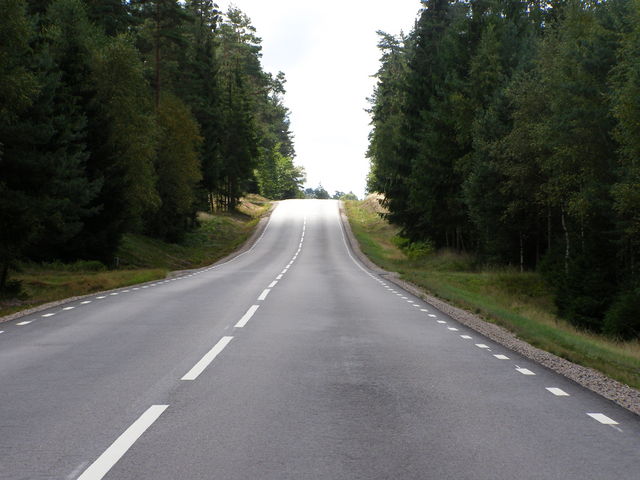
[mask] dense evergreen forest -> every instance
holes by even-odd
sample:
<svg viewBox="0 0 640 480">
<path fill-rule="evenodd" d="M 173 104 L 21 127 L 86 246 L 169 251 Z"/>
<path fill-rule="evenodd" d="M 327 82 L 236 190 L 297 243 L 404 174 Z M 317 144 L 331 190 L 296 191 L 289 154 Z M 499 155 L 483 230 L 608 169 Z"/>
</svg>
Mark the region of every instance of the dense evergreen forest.
<svg viewBox="0 0 640 480">
<path fill-rule="evenodd" d="M 6 285 L 8 269 L 19 258 L 36 261 L 98 259 L 109 265 L 124 232 L 141 232 L 176 243 L 195 223 L 196 210 L 232 210 L 244 192 L 255 192 L 276 199 L 302 196 L 303 170 L 293 165 L 294 149 L 287 108 L 283 105 L 285 77 L 264 72 L 261 65 L 261 41 L 247 16 L 236 7 L 223 14 L 211 0 L 0 0 L 0 291 Z"/>
<path fill-rule="evenodd" d="M 624 338 L 640 337 L 640 12 L 638 0 L 536 0 L 425 0 L 414 28 L 408 35 L 380 33 L 381 65 L 371 103 L 372 127 L 369 149 L 371 163 L 368 190 L 382 193 L 390 222 L 398 224 L 409 241 L 474 253 L 481 264 L 504 265 L 541 272 L 554 289 L 559 313 L 579 327 Z"/>
</svg>

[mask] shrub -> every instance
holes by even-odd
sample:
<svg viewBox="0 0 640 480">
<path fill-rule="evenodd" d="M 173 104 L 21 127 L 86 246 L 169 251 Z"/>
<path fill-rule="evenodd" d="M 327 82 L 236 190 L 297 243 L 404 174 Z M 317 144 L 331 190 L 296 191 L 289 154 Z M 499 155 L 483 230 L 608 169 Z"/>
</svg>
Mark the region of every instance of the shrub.
<svg viewBox="0 0 640 480">
<path fill-rule="evenodd" d="M 0 298 L 5 297 L 11 298 L 16 296 L 20 294 L 22 290 L 22 282 L 18 280 L 8 280 L 5 285 L 0 291 Z"/>
<path fill-rule="evenodd" d="M 108 268 L 101 262 L 96 260 L 79 260 L 73 263 L 64 263 L 58 260 L 48 263 L 43 263 L 42 267 L 47 270 L 58 271 L 83 272 L 90 271 L 104 271 Z"/>
<path fill-rule="evenodd" d="M 414 260 L 422 259 L 432 254 L 435 251 L 430 240 L 412 242 L 407 238 L 397 235 L 392 240 L 395 245 L 402 250 L 409 259 Z"/>
<path fill-rule="evenodd" d="M 604 332 L 609 335 L 624 339 L 640 338 L 640 288 L 628 290 L 618 294 L 613 303 L 606 314 L 604 322 Z"/>
</svg>

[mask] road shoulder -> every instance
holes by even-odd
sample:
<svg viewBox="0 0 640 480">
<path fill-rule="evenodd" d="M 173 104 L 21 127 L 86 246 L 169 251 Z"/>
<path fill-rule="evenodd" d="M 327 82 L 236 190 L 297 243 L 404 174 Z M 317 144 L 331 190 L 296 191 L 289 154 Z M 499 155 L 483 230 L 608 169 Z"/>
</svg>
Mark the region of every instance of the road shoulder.
<svg viewBox="0 0 640 480">
<path fill-rule="evenodd" d="M 413 295 L 417 296 L 437 309 L 464 325 L 511 350 L 522 355 L 555 372 L 560 374 L 586 388 L 636 414 L 640 416 L 640 391 L 623 384 L 593 369 L 581 366 L 531 345 L 518 338 L 511 332 L 502 327 L 484 320 L 475 314 L 449 304 L 440 299 L 429 294 L 414 284 L 400 278 L 397 273 L 384 270 L 372 262 L 361 250 L 358 242 L 352 230 L 345 211 L 343 202 L 340 202 L 340 217 L 345 234 L 352 252 L 362 264 L 377 274 Z"/>
<path fill-rule="evenodd" d="M 226 256 L 207 266 L 194 269 L 170 271 L 165 278 L 173 278 L 191 273 L 196 271 L 226 263 L 243 254 L 250 250 L 263 234 L 267 227 L 272 213 L 277 206 L 277 202 L 272 202 L 271 208 L 261 217 L 252 234 L 237 250 Z M 158 280 L 151 281 L 108 290 L 92 292 L 85 295 L 75 296 L 46 303 L 8 315 L 0 317 L 0 324 L 11 321 L 52 308 L 81 300 L 97 295 L 114 292 L 132 286 L 140 286 L 157 282 Z"/>
</svg>

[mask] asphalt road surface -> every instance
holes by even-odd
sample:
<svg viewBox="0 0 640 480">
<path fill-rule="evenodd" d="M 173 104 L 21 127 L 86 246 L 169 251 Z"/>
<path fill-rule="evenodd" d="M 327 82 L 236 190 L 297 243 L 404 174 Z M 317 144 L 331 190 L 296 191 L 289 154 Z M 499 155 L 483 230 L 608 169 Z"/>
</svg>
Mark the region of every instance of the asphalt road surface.
<svg viewBox="0 0 640 480">
<path fill-rule="evenodd" d="M 344 479 L 640 479 L 640 421 L 639 417 L 473 332 L 359 265 L 346 246 L 336 201 L 283 201 L 273 214 L 267 229 L 251 250 L 229 262 L 177 278 L 97 295 L 0 325 L 0 479 L 125 479 L 129 480 Z"/>
</svg>

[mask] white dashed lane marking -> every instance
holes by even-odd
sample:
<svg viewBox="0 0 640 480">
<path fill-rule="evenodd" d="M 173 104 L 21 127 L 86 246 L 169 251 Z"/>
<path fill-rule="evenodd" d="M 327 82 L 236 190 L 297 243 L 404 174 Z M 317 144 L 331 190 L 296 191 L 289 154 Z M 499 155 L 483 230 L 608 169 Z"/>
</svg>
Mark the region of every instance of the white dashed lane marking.
<svg viewBox="0 0 640 480">
<path fill-rule="evenodd" d="M 94 463 L 89 466 L 77 480 L 101 480 L 140 437 L 160 416 L 168 407 L 168 405 L 153 405 L 146 411 L 119 437 L 114 442 Z"/>
<path fill-rule="evenodd" d="M 73 306 L 68 306 L 70 307 L 65 307 L 61 310 L 66 311 L 71 310 L 76 308 Z"/>
<path fill-rule="evenodd" d="M 516 370 L 524 375 L 532 375 L 530 376 L 536 375 L 536 374 L 528 369 L 519 367 L 516 366 Z"/>
<path fill-rule="evenodd" d="M 488 348 L 490 347 L 485 344 L 475 344 L 478 348 L 485 349 L 490 349 Z"/>
<path fill-rule="evenodd" d="M 27 325 L 31 323 L 32 323 L 32 319 L 31 321 L 25 321 L 17 323 L 15 324 L 18 326 L 22 326 Z"/>
<path fill-rule="evenodd" d="M 46 313 L 48 314 L 43 314 L 42 317 L 50 317 L 55 315 L 55 313 Z"/>
<path fill-rule="evenodd" d="M 272 288 L 276 286 L 275 285 L 279 282 L 276 280 L 272 282 L 271 283 L 268 287 L 268 288 Z"/>
<path fill-rule="evenodd" d="M 569 396 L 569 394 L 562 390 L 562 389 L 554 387 L 546 387 L 546 389 L 554 395 L 557 396 Z"/>
<path fill-rule="evenodd" d="M 200 361 L 186 374 L 180 380 L 195 380 L 206 368 L 222 351 L 229 343 L 234 337 L 230 336 L 225 336 L 208 352 L 204 355 Z"/>
<path fill-rule="evenodd" d="M 249 308 L 249 309 L 241 319 L 239 320 L 235 326 L 235 328 L 243 328 L 259 308 L 259 305 L 254 305 Z"/>
<path fill-rule="evenodd" d="M 461 338 L 469 340 L 473 338 L 472 337 L 468 335 L 460 335 Z"/>
<path fill-rule="evenodd" d="M 498 359 L 504 360 L 508 360 L 510 358 L 506 356 L 501 354 L 494 354 L 494 357 Z"/>
<path fill-rule="evenodd" d="M 258 298 L 259 301 L 261 301 L 265 300 L 270 291 L 270 289 L 265 289 L 260 295 Z"/>
<path fill-rule="evenodd" d="M 86 301 L 81 302 L 82 305 L 86 305 L 87 304 L 92 303 L 92 301 L 88 300 Z"/>
<path fill-rule="evenodd" d="M 618 422 L 601 413 L 587 413 L 587 415 L 594 419 L 603 424 L 610 425 L 618 425 Z"/>
</svg>

